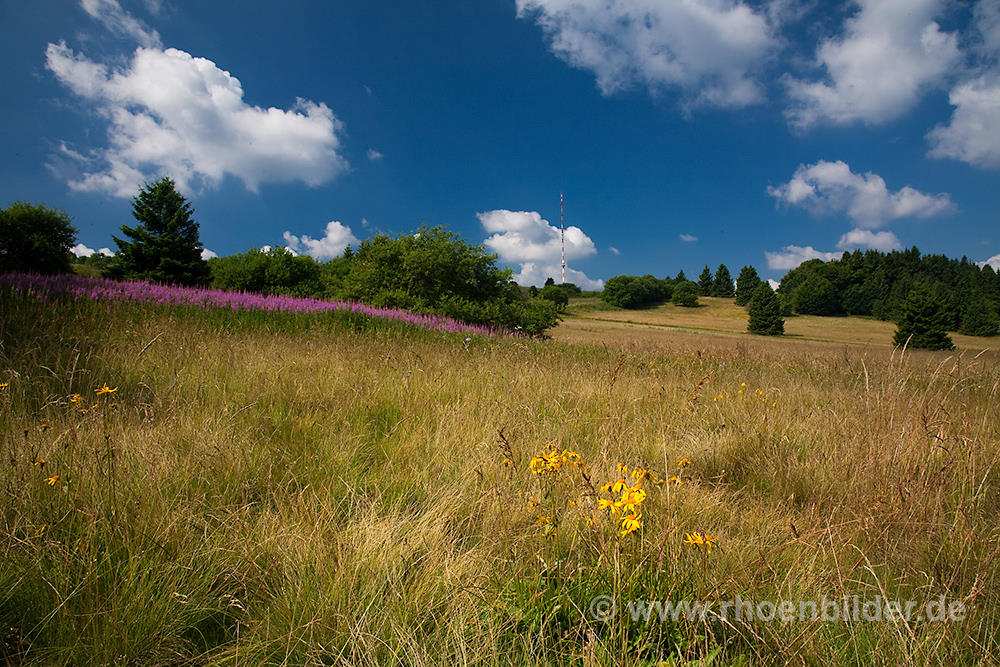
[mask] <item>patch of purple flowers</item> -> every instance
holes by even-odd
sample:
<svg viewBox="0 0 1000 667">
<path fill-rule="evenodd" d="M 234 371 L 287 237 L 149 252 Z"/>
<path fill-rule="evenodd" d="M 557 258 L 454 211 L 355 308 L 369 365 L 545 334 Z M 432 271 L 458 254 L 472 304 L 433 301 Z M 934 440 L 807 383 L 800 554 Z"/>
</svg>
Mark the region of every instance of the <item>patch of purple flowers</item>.
<svg viewBox="0 0 1000 667">
<path fill-rule="evenodd" d="M 489 336 L 508 332 L 498 328 L 466 324 L 450 318 L 433 314 L 421 314 L 404 310 L 374 307 L 355 302 L 343 301 L 329 301 L 321 299 L 227 291 L 216 289 L 168 286 L 138 281 L 120 281 L 67 274 L 50 276 L 15 273 L 0 274 L 0 284 L 45 300 L 54 296 L 68 295 L 89 300 L 116 302 L 127 301 L 168 305 L 180 305 L 237 310 L 250 310 L 299 313 L 316 313 L 330 311 L 340 311 L 409 324 L 431 330 L 449 332 L 465 332 Z"/>
</svg>

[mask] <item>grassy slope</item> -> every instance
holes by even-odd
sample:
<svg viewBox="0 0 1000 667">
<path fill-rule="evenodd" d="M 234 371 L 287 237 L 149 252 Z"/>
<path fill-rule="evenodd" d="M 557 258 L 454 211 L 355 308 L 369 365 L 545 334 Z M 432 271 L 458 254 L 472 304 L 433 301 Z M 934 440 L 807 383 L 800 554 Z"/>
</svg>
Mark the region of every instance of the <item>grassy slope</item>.
<svg viewBox="0 0 1000 667">
<path fill-rule="evenodd" d="M 917 352 L 901 359 L 882 347 L 859 348 L 654 330 L 655 339 L 625 338 L 639 327 L 603 323 L 624 351 L 563 344 L 575 320 L 556 330 L 556 342 L 476 341 L 466 349 L 460 336 L 318 330 L 297 334 L 269 330 L 266 321 L 220 329 L 220 318 L 136 308 L 47 307 L 9 300 L 2 303 L 0 425 L 4 462 L 0 474 L 0 617 L 5 655 L 30 664 L 651 664 L 674 655 L 694 660 L 722 649 L 717 661 L 750 664 L 948 664 L 996 661 L 1000 585 L 996 555 L 999 368 L 994 357 Z M 591 596 L 610 592 L 622 599 L 808 599 L 881 593 L 904 600 L 961 599 L 971 611 L 964 623 L 796 624 L 601 623 L 586 618 Z M 581 453 L 594 486 L 616 479 L 618 462 L 682 476 L 683 485 L 650 486 L 640 532 L 622 539 L 605 518 L 588 527 L 597 500 L 578 470 L 563 469 L 549 486 L 527 464 L 550 440 Z M 719 540 L 711 556 L 683 544 L 684 532 L 703 530 Z M 77 391 L 99 406 L 82 415 L 67 397 Z M 538 516 L 554 518 L 556 539 L 546 540 Z M 97 397 L 103 381 L 120 389 Z M 59 473 L 56 487 L 42 480 Z"/>
<path fill-rule="evenodd" d="M 686 308 L 668 304 L 644 310 L 623 310 L 610 307 L 597 297 L 571 299 L 566 321 L 552 333 L 556 339 L 574 342 L 593 341 L 602 337 L 614 338 L 624 329 L 606 323 L 628 324 L 633 327 L 640 326 L 746 335 L 747 314 L 745 309 L 735 305 L 732 299 L 699 297 L 700 307 Z M 785 340 L 871 345 L 891 347 L 895 324 L 869 318 L 847 317 L 793 316 L 785 319 Z M 952 333 L 952 338 L 958 348 L 977 351 L 998 348 L 1000 339 L 979 338 Z M 634 337 L 645 338 L 654 334 L 636 330 Z"/>
</svg>

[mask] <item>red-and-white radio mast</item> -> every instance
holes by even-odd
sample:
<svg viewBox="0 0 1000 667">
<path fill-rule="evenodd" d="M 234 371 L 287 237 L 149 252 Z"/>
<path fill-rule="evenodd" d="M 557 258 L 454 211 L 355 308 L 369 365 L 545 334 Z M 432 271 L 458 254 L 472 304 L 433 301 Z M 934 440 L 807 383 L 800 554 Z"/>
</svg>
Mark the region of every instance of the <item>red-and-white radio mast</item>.
<svg viewBox="0 0 1000 667">
<path fill-rule="evenodd" d="M 561 234 L 561 252 L 562 284 L 565 284 L 566 272 L 565 249 L 565 238 L 564 233 L 565 229 L 564 224 L 564 215 L 563 194 L 561 191 L 560 196 L 560 220 L 561 224 L 560 228 Z"/>
</svg>

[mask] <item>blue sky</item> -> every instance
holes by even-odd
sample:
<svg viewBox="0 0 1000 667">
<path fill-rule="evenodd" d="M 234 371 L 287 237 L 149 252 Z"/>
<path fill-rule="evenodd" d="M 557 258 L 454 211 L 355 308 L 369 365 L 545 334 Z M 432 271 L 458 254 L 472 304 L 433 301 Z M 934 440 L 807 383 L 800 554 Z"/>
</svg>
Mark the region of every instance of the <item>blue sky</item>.
<svg viewBox="0 0 1000 667">
<path fill-rule="evenodd" d="M 220 255 L 283 244 L 322 259 L 376 233 L 402 234 L 423 224 L 442 224 L 498 253 L 524 285 L 559 276 L 559 194 L 565 193 L 568 279 L 589 288 L 618 273 L 671 275 L 726 263 L 733 273 L 747 263 L 774 280 L 805 258 L 836 256 L 845 249 L 910 247 L 1000 265 L 1000 4 L 993 0 L 867 0 L 837 3 L 814 0 L 460 0 L 198 3 L 173 0 L 0 1 L 0 84 L 7 93 L 2 109 L 0 207 L 22 199 L 63 208 L 72 216 L 86 249 L 116 248 L 110 237 L 131 220 L 129 201 L 143 182 L 169 174 L 193 203 L 205 247 Z"/>
</svg>

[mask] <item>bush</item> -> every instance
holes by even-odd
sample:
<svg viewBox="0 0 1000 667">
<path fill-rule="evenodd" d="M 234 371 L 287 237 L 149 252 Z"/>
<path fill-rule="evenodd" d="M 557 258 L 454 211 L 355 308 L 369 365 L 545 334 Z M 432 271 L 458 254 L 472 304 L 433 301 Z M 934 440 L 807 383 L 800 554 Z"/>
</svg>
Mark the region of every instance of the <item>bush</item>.
<svg viewBox="0 0 1000 667">
<path fill-rule="evenodd" d="M 685 281 L 676 286 L 673 291 L 672 298 L 672 304 L 684 307 L 694 307 L 698 306 L 699 287 L 696 283 L 689 281 Z"/>
<path fill-rule="evenodd" d="M 621 275 L 610 278 L 606 283 L 601 297 L 605 302 L 618 307 L 629 309 L 645 308 L 663 303 L 670 298 L 673 288 L 667 281 L 659 280 L 651 275 L 647 275 L 639 277 L 630 275 Z"/>
<path fill-rule="evenodd" d="M 68 215 L 64 211 L 47 208 L 44 204 L 36 205 L 19 201 L 0 211 L 0 272 L 18 271 L 31 273 L 52 274 L 69 272 L 72 258 L 71 249 L 75 242 L 76 232 Z"/>
<path fill-rule="evenodd" d="M 275 247 L 265 252 L 259 249 L 253 249 L 247 252 L 212 259 L 208 261 L 212 287 L 236 291 L 247 291 L 265 294 L 283 294 L 302 297 L 319 295 L 324 291 L 321 276 L 321 266 L 310 256 L 296 256 L 284 247 Z"/>
</svg>

